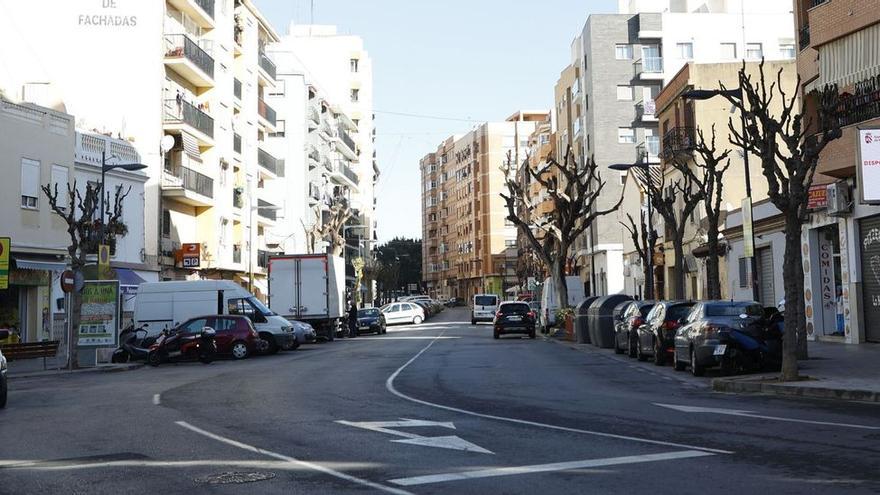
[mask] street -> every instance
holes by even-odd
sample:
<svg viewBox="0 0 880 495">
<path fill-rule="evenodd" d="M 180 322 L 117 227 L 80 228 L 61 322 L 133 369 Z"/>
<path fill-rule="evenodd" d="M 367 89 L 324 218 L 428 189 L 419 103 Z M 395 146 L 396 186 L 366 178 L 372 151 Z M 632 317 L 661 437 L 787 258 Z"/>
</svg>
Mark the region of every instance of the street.
<svg viewBox="0 0 880 495">
<path fill-rule="evenodd" d="M 875 405 L 714 394 L 706 380 L 600 351 L 576 351 L 553 342 L 512 336 L 493 341 L 490 325 L 470 326 L 468 308 L 455 308 L 419 326 L 394 326 L 384 335 L 305 346 L 299 350 L 240 362 L 188 363 L 116 373 L 91 373 L 11 380 L 8 409 L 0 410 L 0 493 L 394 493 L 876 493 L 880 488 L 880 412 Z"/>
</svg>

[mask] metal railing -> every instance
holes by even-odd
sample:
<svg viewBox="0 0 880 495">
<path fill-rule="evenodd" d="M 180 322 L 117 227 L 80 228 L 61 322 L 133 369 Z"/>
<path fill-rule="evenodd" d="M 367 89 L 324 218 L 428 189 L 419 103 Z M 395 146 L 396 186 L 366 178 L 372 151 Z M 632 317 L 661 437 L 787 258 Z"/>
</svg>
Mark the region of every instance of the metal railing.
<svg viewBox="0 0 880 495">
<path fill-rule="evenodd" d="M 644 73 L 647 74 L 659 74 L 663 72 L 663 57 L 644 57 L 634 62 L 635 74 L 637 77 Z"/>
<path fill-rule="evenodd" d="M 273 156 L 269 153 L 258 147 L 258 165 L 271 172 L 277 175 L 278 171 L 278 159 Z"/>
<path fill-rule="evenodd" d="M 260 68 L 264 70 L 268 74 L 273 81 L 276 77 L 276 66 L 271 60 L 265 53 L 264 51 L 260 50 L 259 55 L 259 64 Z"/>
<path fill-rule="evenodd" d="M 209 137 L 213 138 L 214 134 L 214 120 L 209 115 L 185 100 L 165 99 L 165 112 L 164 121 L 167 123 L 183 123 L 192 127 L 198 130 Z"/>
<path fill-rule="evenodd" d="M 233 137 L 233 149 L 235 153 L 241 154 L 242 150 L 242 140 L 240 135 L 234 132 Z"/>
<path fill-rule="evenodd" d="M 198 5 L 213 19 L 215 14 L 215 0 L 195 0 Z"/>
<path fill-rule="evenodd" d="M 233 91 L 235 99 L 241 100 L 242 96 L 242 83 L 239 79 L 235 78 L 234 81 L 234 91 Z"/>
<path fill-rule="evenodd" d="M 259 115 L 268 121 L 272 126 L 276 126 L 276 114 L 275 110 L 270 107 L 262 98 L 258 98 L 258 111 Z"/>
<path fill-rule="evenodd" d="M 353 139 L 349 135 L 347 131 L 341 126 L 338 126 L 337 130 L 338 132 L 338 136 L 342 141 L 352 152 L 356 152 L 356 147 Z"/>
<path fill-rule="evenodd" d="M 258 199 L 257 214 L 259 216 L 270 220 L 275 221 L 277 217 L 277 213 L 275 209 L 275 205 L 260 199 Z"/>
<path fill-rule="evenodd" d="M 662 154 L 663 158 L 669 160 L 677 153 L 693 151 L 695 143 L 695 131 L 694 127 L 674 127 L 665 134 L 663 138 Z"/>
<path fill-rule="evenodd" d="M 841 126 L 846 126 L 873 119 L 880 117 L 880 74 L 879 74 L 856 83 L 851 95 L 841 96 L 838 106 L 838 113 Z"/>
<path fill-rule="evenodd" d="M 809 47 L 811 43 L 810 34 L 810 25 L 808 24 L 802 27 L 799 31 L 799 47 L 801 51 Z"/>
<path fill-rule="evenodd" d="M 811 0 L 811 3 L 810 8 L 816 7 L 822 4 L 827 2 L 827 0 Z"/>
<path fill-rule="evenodd" d="M 214 74 L 214 59 L 198 45 L 195 41 L 183 34 L 170 34 L 165 35 L 166 49 L 165 57 L 183 57 L 189 60 L 213 80 Z"/>
<path fill-rule="evenodd" d="M 338 169 L 341 173 L 355 184 L 358 184 L 359 180 L 358 181 L 358 176 L 348 165 L 341 161 L 338 161 L 337 164 Z"/>
<path fill-rule="evenodd" d="M 165 166 L 165 172 L 174 177 L 180 180 L 180 185 L 185 189 L 209 198 L 213 198 L 213 179 L 192 169 L 178 165 Z"/>
</svg>

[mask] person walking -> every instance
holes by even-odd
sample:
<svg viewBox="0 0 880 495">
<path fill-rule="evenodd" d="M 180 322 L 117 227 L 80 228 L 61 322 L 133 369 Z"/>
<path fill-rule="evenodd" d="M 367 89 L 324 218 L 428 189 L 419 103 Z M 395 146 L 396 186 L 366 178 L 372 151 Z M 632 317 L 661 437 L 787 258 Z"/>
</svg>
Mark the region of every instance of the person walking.
<svg viewBox="0 0 880 495">
<path fill-rule="evenodd" d="M 352 338 L 357 337 L 358 329 L 358 311 L 356 303 L 352 301 L 348 314 L 349 333 L 349 337 Z"/>
</svg>

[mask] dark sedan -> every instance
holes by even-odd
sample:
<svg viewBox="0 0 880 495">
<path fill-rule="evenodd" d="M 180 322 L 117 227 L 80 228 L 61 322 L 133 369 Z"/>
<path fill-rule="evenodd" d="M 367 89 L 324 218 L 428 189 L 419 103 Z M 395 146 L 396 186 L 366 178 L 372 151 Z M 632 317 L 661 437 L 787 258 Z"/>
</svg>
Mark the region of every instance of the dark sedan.
<svg viewBox="0 0 880 495">
<path fill-rule="evenodd" d="M 663 301 L 657 303 L 646 316 L 646 322 L 637 328 L 637 336 L 636 357 L 642 362 L 652 356 L 654 364 L 660 366 L 665 364 L 668 356 L 672 354 L 674 347 L 674 341 L 676 330 L 682 325 L 695 303 L 691 301 Z"/>
<path fill-rule="evenodd" d="M 377 334 L 386 334 L 386 324 L 385 317 L 379 309 L 375 308 L 366 308 L 358 310 L 358 333 L 362 334 L 364 333 L 371 332 Z"/>
<path fill-rule="evenodd" d="M 535 329 L 535 314 L 527 302 L 504 302 L 500 304 L 493 321 L 494 337 L 496 340 L 503 334 L 512 333 L 528 334 L 533 340 L 536 336 Z"/>
<path fill-rule="evenodd" d="M 764 310 L 759 303 L 751 301 L 703 301 L 694 306 L 685 323 L 676 333 L 674 341 L 674 353 L 673 362 L 676 370 L 683 371 L 688 365 L 695 376 L 703 375 L 706 368 L 721 365 L 727 346 L 726 335 L 732 330 L 744 329 L 764 316 Z"/>
<path fill-rule="evenodd" d="M 615 352 L 621 354 L 625 352 L 631 357 L 636 357 L 637 339 L 637 329 L 645 322 L 645 318 L 656 303 L 655 301 L 630 301 L 625 303 L 626 307 L 623 311 L 621 319 L 615 322 Z"/>
</svg>

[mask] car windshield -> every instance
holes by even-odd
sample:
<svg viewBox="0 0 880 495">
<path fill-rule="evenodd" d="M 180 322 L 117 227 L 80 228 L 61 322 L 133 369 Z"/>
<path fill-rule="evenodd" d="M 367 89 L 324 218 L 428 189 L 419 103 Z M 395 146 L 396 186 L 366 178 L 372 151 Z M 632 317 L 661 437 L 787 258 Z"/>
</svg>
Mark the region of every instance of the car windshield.
<svg viewBox="0 0 880 495">
<path fill-rule="evenodd" d="M 251 297 L 247 299 L 259 312 L 265 316 L 272 316 L 275 314 L 259 300 L 255 297 Z"/>
<path fill-rule="evenodd" d="M 380 313 L 378 309 L 373 308 L 370 308 L 366 309 L 362 309 L 358 311 L 358 317 L 378 317 Z"/>
<path fill-rule="evenodd" d="M 667 320 L 679 320 L 686 317 L 689 313 L 692 308 L 693 304 L 679 304 L 670 306 L 667 310 L 665 318 Z"/>
<path fill-rule="evenodd" d="M 750 302 L 745 302 L 743 303 L 722 303 L 706 305 L 705 313 L 707 317 L 720 316 L 738 316 L 742 314 L 745 314 L 749 316 L 759 317 L 763 315 L 763 308 L 758 304 Z"/>
<path fill-rule="evenodd" d="M 497 303 L 497 298 L 494 296 L 476 296 L 474 302 L 474 304 L 478 306 L 495 306 Z"/>
<path fill-rule="evenodd" d="M 519 303 L 517 304 L 504 304 L 500 306 L 500 312 L 504 314 L 508 314 L 522 312 L 529 312 L 530 308 L 527 304 L 523 303 Z"/>
</svg>

